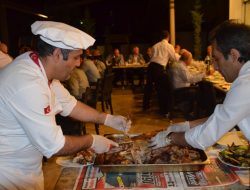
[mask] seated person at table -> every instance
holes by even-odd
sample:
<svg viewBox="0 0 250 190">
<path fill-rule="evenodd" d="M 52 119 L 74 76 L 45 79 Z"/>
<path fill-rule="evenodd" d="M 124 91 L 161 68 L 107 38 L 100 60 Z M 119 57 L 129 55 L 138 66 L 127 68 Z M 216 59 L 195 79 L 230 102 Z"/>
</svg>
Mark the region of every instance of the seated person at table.
<svg viewBox="0 0 250 190">
<path fill-rule="evenodd" d="M 31 47 L 26 45 L 22 45 L 21 47 L 20 45 L 19 51 L 19 55 L 20 55 L 26 52 L 31 51 L 32 51 L 32 48 Z"/>
<path fill-rule="evenodd" d="M 128 60 L 128 64 L 141 64 L 141 65 L 145 64 L 145 61 L 142 54 L 141 55 L 140 50 L 138 46 L 134 46 L 136 47 L 133 47 L 132 52 L 133 53 L 129 55 Z"/>
<path fill-rule="evenodd" d="M 103 62 L 101 58 L 101 54 L 99 49 L 95 49 L 94 51 L 93 49 L 92 57 L 93 57 L 92 59 L 97 68 L 103 78 L 104 74 L 106 67 L 105 63 Z"/>
<path fill-rule="evenodd" d="M 89 87 L 89 83 L 86 75 L 83 70 L 78 67 L 75 67 L 72 72 L 69 79 L 63 82 L 62 83 L 66 89 L 70 92 L 70 94 L 74 96 L 77 100 L 82 101 L 83 95 L 85 92 L 87 87 Z M 64 135 L 80 135 L 82 132 L 82 126 L 80 121 L 73 119 L 70 117 L 64 117 L 58 114 L 56 117 L 56 120 L 57 124 L 61 126 L 62 130 Z"/>
<path fill-rule="evenodd" d="M 124 56 L 121 54 L 119 49 L 117 48 L 115 48 L 113 52 L 113 54 L 111 54 L 107 57 L 106 62 L 106 64 L 110 66 L 110 65 L 113 66 L 125 65 Z M 116 86 L 118 81 L 121 81 L 122 86 L 124 86 L 124 71 L 119 69 L 116 69 L 114 72 L 114 85 Z"/>
<path fill-rule="evenodd" d="M 101 79 L 101 75 L 96 66 L 94 62 L 94 61 L 89 58 L 85 56 L 83 58 L 83 63 L 81 65 L 81 69 L 84 71 L 87 76 L 89 82 L 92 83 L 98 82 L 97 81 L 100 77 Z"/>
<path fill-rule="evenodd" d="M 0 43 L 0 69 L 4 67 L 10 63 L 11 63 L 13 59 L 12 58 L 12 57 L 8 55 L 8 47 L 5 43 L 1 42 Z"/>
<path fill-rule="evenodd" d="M 203 77 L 205 77 L 205 73 L 200 72 L 200 73 L 193 74 L 189 71 L 187 66 L 191 64 L 193 60 L 192 55 L 189 51 L 185 51 L 181 56 L 179 61 L 172 64 L 171 69 L 171 73 L 173 77 L 173 84 L 174 88 L 179 88 L 188 87 L 192 84 L 196 83 L 202 80 Z"/>
<path fill-rule="evenodd" d="M 65 81 L 65 87 L 69 90 L 70 94 L 74 96 L 76 99 L 81 100 L 82 98 L 82 96 L 85 92 L 87 87 L 89 87 L 89 82 L 87 77 L 84 71 L 78 67 L 74 68 L 71 74 L 69 79 Z"/>
<path fill-rule="evenodd" d="M 106 61 L 107 65 L 114 65 L 112 66 L 119 65 L 124 65 L 125 61 L 124 63 L 124 58 L 123 54 L 121 54 L 119 49 L 117 48 L 116 47 L 113 51 L 113 54 L 111 54 L 107 57 Z"/>
<path fill-rule="evenodd" d="M 148 47 L 146 51 L 146 54 L 144 56 L 145 62 L 148 64 L 149 63 L 152 56 L 152 47 Z"/>
<path fill-rule="evenodd" d="M 192 147 L 204 150 L 210 146 L 214 145 L 221 137 L 232 129 L 237 125 L 250 143 L 250 98 L 249 94 L 250 90 L 250 71 L 249 73 L 250 65 L 250 26 L 229 21 L 226 21 L 214 29 L 210 35 L 212 46 L 212 53 L 215 66 L 216 69 L 221 72 L 227 82 L 232 82 L 232 85 L 225 98 L 223 104 L 217 104 L 217 105 L 212 115 L 208 118 L 192 121 L 193 122 L 178 123 L 169 127 L 166 131 L 161 132 L 151 139 L 152 141 L 151 145 L 156 148 L 163 147 L 170 144 L 174 144 L 186 146 L 192 146 Z"/>
<path fill-rule="evenodd" d="M 176 44 L 174 48 L 175 50 L 176 57 L 179 59 L 181 55 L 181 46 L 178 44 Z"/>
<path fill-rule="evenodd" d="M 178 62 L 173 63 L 170 68 L 170 71 L 172 78 L 171 78 L 174 90 L 175 89 L 182 89 L 180 92 L 180 96 L 184 98 L 186 100 L 185 104 L 183 104 L 181 109 L 185 109 L 183 111 L 189 112 L 188 111 L 193 111 L 195 101 L 197 98 L 197 92 L 198 94 L 197 88 L 189 88 L 191 85 L 196 83 L 202 80 L 202 79 L 205 75 L 205 73 L 195 73 L 195 74 L 190 72 L 187 66 L 191 64 L 192 60 L 192 55 L 189 51 L 185 50 L 182 54 Z"/>
<path fill-rule="evenodd" d="M 205 60 L 209 59 L 211 62 L 212 58 L 212 46 L 210 45 L 208 46 L 207 47 L 207 54 L 204 60 Z"/>
<path fill-rule="evenodd" d="M 192 58 L 192 54 L 188 51 L 186 50 L 181 56 L 178 62 L 173 63 L 171 67 L 171 73 L 173 77 L 173 84 L 174 88 L 179 88 L 192 86 L 190 85 L 198 82 L 201 81 L 204 76 L 205 78 L 205 73 L 199 73 L 193 74 L 189 71 L 187 66 L 191 64 L 193 60 Z"/>
<path fill-rule="evenodd" d="M 85 56 L 87 59 L 91 59 L 91 61 L 93 57 L 92 52 L 90 47 L 86 49 L 85 52 Z"/>
<path fill-rule="evenodd" d="M 145 61 L 142 54 L 141 55 L 140 50 L 138 46 L 134 46 L 132 50 L 132 54 L 129 55 L 128 60 L 128 64 L 137 64 L 144 65 L 145 63 Z M 143 85 L 144 77 L 144 70 L 142 69 L 131 69 L 127 71 L 127 74 L 128 78 L 130 85 L 131 83 L 133 88 L 134 86 L 134 80 L 135 76 L 138 76 L 139 82 L 139 86 Z"/>
</svg>

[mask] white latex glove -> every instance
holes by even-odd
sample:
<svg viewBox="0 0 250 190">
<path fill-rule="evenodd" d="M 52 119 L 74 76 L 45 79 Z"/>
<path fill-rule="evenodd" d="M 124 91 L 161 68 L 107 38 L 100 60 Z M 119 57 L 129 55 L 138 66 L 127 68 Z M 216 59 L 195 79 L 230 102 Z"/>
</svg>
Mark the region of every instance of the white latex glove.
<svg viewBox="0 0 250 190">
<path fill-rule="evenodd" d="M 184 122 L 178 123 L 177 124 L 169 126 L 167 130 L 159 132 L 157 135 L 151 138 L 151 142 L 149 146 L 154 148 L 152 149 L 154 149 L 166 146 L 170 144 L 170 143 L 166 138 L 169 133 L 174 132 L 184 132 L 191 128 L 188 121 Z"/>
<path fill-rule="evenodd" d="M 132 124 L 131 120 L 128 119 L 124 117 L 119 115 L 115 116 L 113 115 L 107 114 L 104 124 L 105 125 L 123 132 L 127 133 L 131 127 L 131 122 Z"/>
<path fill-rule="evenodd" d="M 115 142 L 100 135 L 92 135 L 93 139 L 93 140 L 92 144 L 90 148 L 94 150 L 94 152 L 98 153 L 99 154 L 107 152 L 113 147 L 117 147 L 119 146 L 118 143 Z"/>
</svg>

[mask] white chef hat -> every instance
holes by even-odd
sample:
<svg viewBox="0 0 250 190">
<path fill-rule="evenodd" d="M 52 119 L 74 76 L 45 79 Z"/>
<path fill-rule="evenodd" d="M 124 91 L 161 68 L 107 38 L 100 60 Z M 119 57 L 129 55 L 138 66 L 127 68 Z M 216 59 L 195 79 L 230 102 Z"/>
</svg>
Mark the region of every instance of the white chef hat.
<svg viewBox="0 0 250 190">
<path fill-rule="evenodd" d="M 95 41 L 96 40 L 86 33 L 78 29 L 66 24 L 58 22 L 48 21 L 35 21 L 31 26 L 32 33 L 35 35 L 40 35 L 41 40 L 55 47 L 61 48 L 64 49 L 71 49 L 69 50 L 78 49 L 87 49 L 88 47 L 93 45 Z"/>
</svg>

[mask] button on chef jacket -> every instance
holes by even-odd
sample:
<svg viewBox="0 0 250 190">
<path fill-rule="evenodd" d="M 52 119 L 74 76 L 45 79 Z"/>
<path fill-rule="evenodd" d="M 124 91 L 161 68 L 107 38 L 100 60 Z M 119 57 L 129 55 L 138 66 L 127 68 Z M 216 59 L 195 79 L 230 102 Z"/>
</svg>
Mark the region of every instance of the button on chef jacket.
<svg viewBox="0 0 250 190">
<path fill-rule="evenodd" d="M 16 58 L 10 65 L 0 71 L 0 190 L 5 188 L 13 190 L 18 189 L 29 190 L 31 189 L 42 190 L 44 186 L 42 167 L 42 161 L 43 155 L 49 158 L 64 146 L 65 140 L 61 128 L 56 124 L 55 115 L 60 112 L 61 115 L 68 116 L 76 104 L 76 99 L 61 85 L 59 81 L 54 80 L 49 83 L 43 67 L 36 54 L 32 52 L 28 52 Z"/>
</svg>

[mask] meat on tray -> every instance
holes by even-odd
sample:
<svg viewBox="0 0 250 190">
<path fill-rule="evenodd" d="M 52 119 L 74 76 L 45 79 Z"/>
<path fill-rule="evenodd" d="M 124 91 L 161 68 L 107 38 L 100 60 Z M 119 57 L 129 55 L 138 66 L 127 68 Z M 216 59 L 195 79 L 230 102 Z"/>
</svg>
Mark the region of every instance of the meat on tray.
<svg viewBox="0 0 250 190">
<path fill-rule="evenodd" d="M 91 152 L 93 151 L 86 150 L 84 150 L 79 152 L 74 156 L 73 161 L 75 163 L 77 163 L 85 165 L 89 164 L 93 164 L 95 159 L 95 153 Z"/>
<path fill-rule="evenodd" d="M 102 154 L 97 156 L 96 163 L 100 165 L 112 165 L 141 164 L 175 164 L 188 163 L 201 162 L 200 153 L 196 150 L 191 148 L 174 145 L 168 145 L 168 146 L 156 149 L 149 148 L 149 142 L 150 138 L 156 134 L 154 133 L 150 134 L 144 134 L 127 139 L 129 137 L 125 136 L 123 140 L 122 133 L 118 135 L 116 134 L 107 136 L 107 138 L 110 138 L 118 143 L 122 143 L 122 141 L 131 141 L 133 142 L 132 146 L 128 147 L 126 150 L 122 149 L 121 151 Z"/>
</svg>

